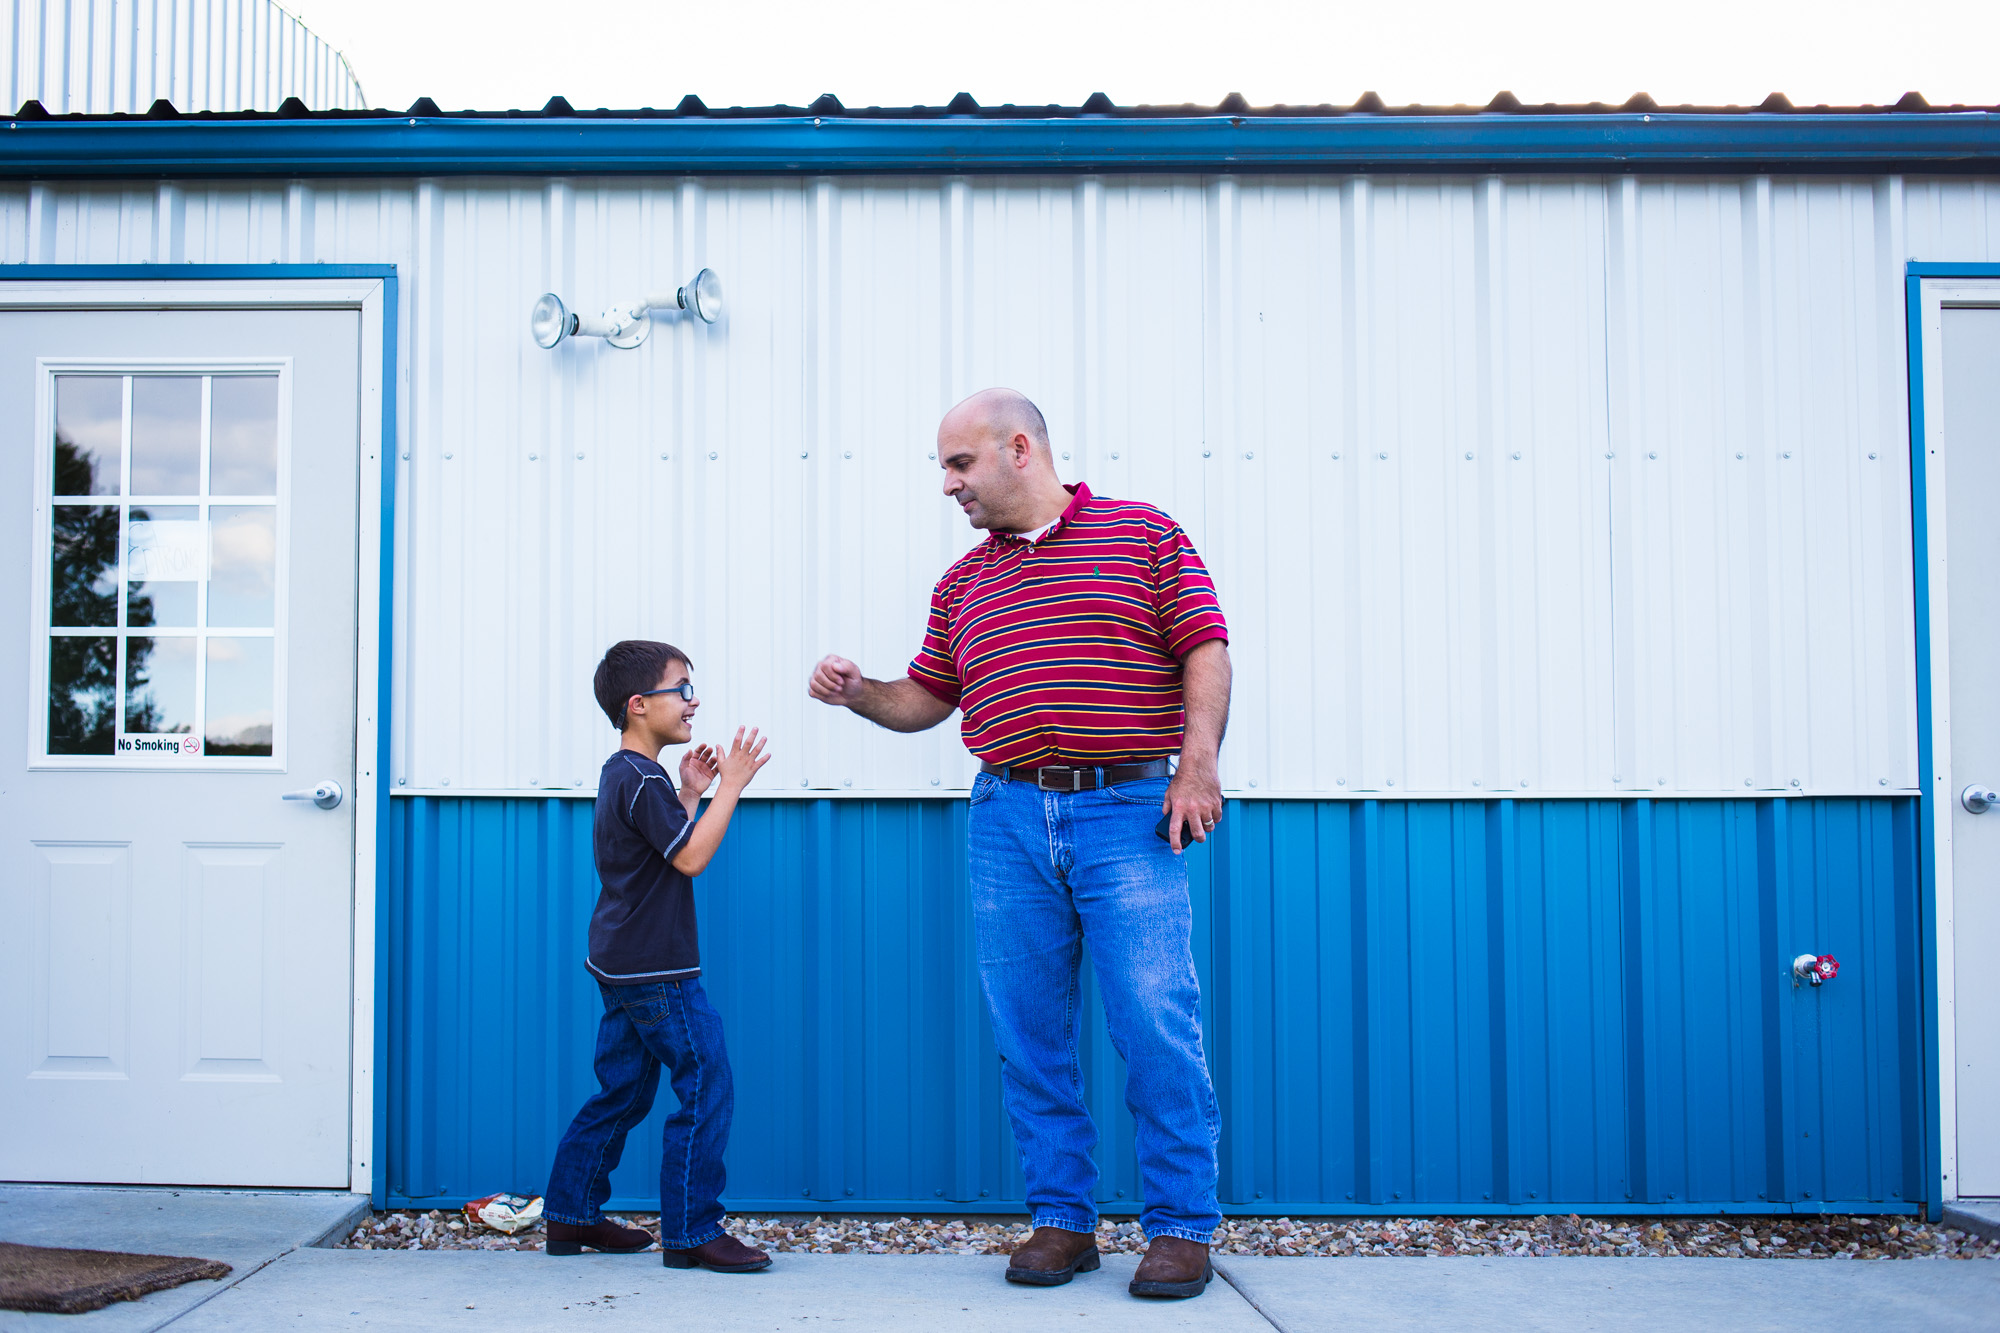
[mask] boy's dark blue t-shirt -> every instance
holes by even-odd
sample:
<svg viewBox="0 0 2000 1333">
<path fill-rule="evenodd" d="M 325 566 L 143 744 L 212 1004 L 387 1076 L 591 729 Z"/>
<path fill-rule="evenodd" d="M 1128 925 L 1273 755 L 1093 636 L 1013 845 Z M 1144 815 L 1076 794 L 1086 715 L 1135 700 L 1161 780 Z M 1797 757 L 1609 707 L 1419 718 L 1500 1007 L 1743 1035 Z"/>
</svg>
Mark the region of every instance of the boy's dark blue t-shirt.
<svg viewBox="0 0 2000 1333">
<path fill-rule="evenodd" d="M 599 979 L 614 984 L 630 984 L 698 976 L 700 969 L 692 878 L 673 867 L 671 859 L 685 842 L 692 824 L 671 779 L 659 764 L 637 753 L 621 749 L 609 758 L 602 769 L 594 814 L 593 841 L 596 868 L 602 887 L 590 924 L 588 966 Z"/>
</svg>

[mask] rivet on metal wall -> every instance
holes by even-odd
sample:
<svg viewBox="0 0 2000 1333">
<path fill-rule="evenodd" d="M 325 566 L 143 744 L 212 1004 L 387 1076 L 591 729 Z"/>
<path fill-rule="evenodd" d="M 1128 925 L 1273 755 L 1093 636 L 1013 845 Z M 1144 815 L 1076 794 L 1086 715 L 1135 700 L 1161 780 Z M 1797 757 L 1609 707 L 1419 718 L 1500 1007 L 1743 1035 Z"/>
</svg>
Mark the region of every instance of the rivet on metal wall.
<svg viewBox="0 0 2000 1333">
<path fill-rule="evenodd" d="M 1471 783 L 1472 787 L 1477 787 L 1481 786 L 1480 780 L 1474 779 Z"/>
<path fill-rule="evenodd" d="M 1254 451 L 1246 451 L 1244 456 L 1246 460 L 1254 460 Z"/>
<path fill-rule="evenodd" d="M 1341 786 L 1345 786 L 1345 778 L 1343 777 L 1337 779 L 1337 785 Z"/>
<path fill-rule="evenodd" d="M 575 458 L 580 461 L 585 458 L 584 452 L 580 451 L 575 454 Z"/>
<path fill-rule="evenodd" d="M 940 780 L 934 777 L 929 780 L 929 784 L 934 787 L 940 785 Z"/>
<path fill-rule="evenodd" d="M 718 453 L 712 450 L 708 455 L 709 458 L 712 462 L 718 458 Z"/>
<path fill-rule="evenodd" d="M 803 450 L 800 455 L 802 460 L 809 458 L 809 453 Z"/>
<path fill-rule="evenodd" d="M 1790 785 L 1793 787 L 1799 787 L 1801 784 L 1799 779 L 1795 778 L 1790 780 Z"/>
<path fill-rule="evenodd" d="M 1063 456 L 1064 460 L 1069 460 L 1071 456 L 1068 451 L 1064 451 Z"/>
<path fill-rule="evenodd" d="M 1388 779 L 1386 785 L 1392 787 L 1396 784 L 1393 778 L 1390 779 Z"/>
<path fill-rule="evenodd" d="M 528 456 L 529 461 L 538 461 L 538 453 L 531 452 Z"/>
<path fill-rule="evenodd" d="M 669 461 L 669 453 L 664 452 L 660 454 L 660 459 L 663 461 Z"/>
<path fill-rule="evenodd" d="M 408 460 L 411 454 L 407 451 L 402 451 L 401 456 L 402 460 Z"/>
<path fill-rule="evenodd" d="M 1528 787 L 1528 781 L 1524 778 L 1519 780 L 1518 786 L 1524 789 Z"/>
<path fill-rule="evenodd" d="M 1885 777 L 1881 778 L 1878 778 L 1878 785 L 1884 786 L 1888 785 L 1888 779 Z"/>
<path fill-rule="evenodd" d="M 450 786 L 450 777 L 441 778 L 439 786 Z"/>
<path fill-rule="evenodd" d="M 1384 450 L 1383 452 L 1378 452 L 1378 460 L 1386 461 L 1390 455 Z"/>
<path fill-rule="evenodd" d="M 1734 457 L 1739 461 L 1743 459 L 1745 455 L 1741 452 L 1737 452 Z"/>
<path fill-rule="evenodd" d="M 844 787 L 852 787 L 852 782 L 851 778 L 841 780 Z"/>
<path fill-rule="evenodd" d="M 1337 450 L 1330 455 L 1333 461 L 1340 461 L 1341 455 Z"/>
<path fill-rule="evenodd" d="M 1868 455 L 1869 460 L 1876 461 L 1878 456 L 1876 452 L 1870 452 Z"/>
<path fill-rule="evenodd" d="M 1469 451 L 1464 454 L 1465 461 L 1473 461 L 1474 457 L 1474 453 Z"/>
<path fill-rule="evenodd" d="M 1257 780 L 1253 779 L 1248 781 L 1248 786 L 1255 789 L 1258 785 Z"/>
<path fill-rule="evenodd" d="M 1515 461 L 1520 461 L 1522 457 L 1521 451 L 1514 451 L 1511 458 Z"/>
<path fill-rule="evenodd" d="M 1116 451 L 1113 451 L 1110 456 L 1113 461 L 1120 460 L 1120 453 Z"/>
<path fill-rule="evenodd" d="M 1615 453 L 1607 451 L 1604 456 L 1608 460 L 1615 458 Z"/>
<path fill-rule="evenodd" d="M 927 456 L 930 460 L 935 461 L 936 457 L 935 452 L 930 452 Z"/>
<path fill-rule="evenodd" d="M 453 459 L 454 455 L 451 451 L 446 451 L 443 455 L 444 459 L 449 460 Z"/>
<path fill-rule="evenodd" d="M 851 451 L 843 451 L 843 458 L 851 460 L 852 456 Z"/>
<path fill-rule="evenodd" d="M 1792 455 L 1791 451 L 1783 451 L 1782 457 L 1787 460 L 1791 459 Z"/>
<path fill-rule="evenodd" d="M 1202 453 L 1202 457 L 1207 458 L 1211 457 L 1211 451 L 1205 449 Z"/>
<path fill-rule="evenodd" d="M 1648 456 L 1649 460 L 1657 460 L 1659 455 L 1658 455 L 1657 451 L 1649 451 Z"/>
</svg>

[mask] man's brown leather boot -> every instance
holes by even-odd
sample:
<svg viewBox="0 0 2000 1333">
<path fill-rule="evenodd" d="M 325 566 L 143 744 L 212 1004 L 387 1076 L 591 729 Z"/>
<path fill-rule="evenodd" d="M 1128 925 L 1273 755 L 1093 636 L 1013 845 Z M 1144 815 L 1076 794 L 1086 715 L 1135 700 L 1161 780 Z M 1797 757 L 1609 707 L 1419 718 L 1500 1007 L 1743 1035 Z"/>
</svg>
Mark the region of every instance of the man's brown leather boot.
<svg viewBox="0 0 2000 1333">
<path fill-rule="evenodd" d="M 750 1247 L 731 1235 L 725 1234 L 694 1248 L 681 1250 L 663 1249 L 664 1267 L 684 1269 L 699 1267 L 722 1273 L 743 1273 L 759 1271 L 770 1266 L 771 1260 L 767 1252 Z"/>
<path fill-rule="evenodd" d="M 601 1217 L 596 1223 L 586 1227 L 550 1220 L 546 1224 L 545 1253 L 551 1256 L 575 1256 L 587 1248 L 606 1253 L 631 1253 L 643 1251 L 653 1244 L 654 1238 L 650 1232 L 642 1229 L 627 1227 L 608 1217 Z"/>
<path fill-rule="evenodd" d="M 1153 1238 L 1128 1287 L 1132 1295 L 1172 1298 L 1198 1297 L 1214 1275 L 1208 1245 L 1162 1234 Z"/>
<path fill-rule="evenodd" d="M 1093 1233 L 1077 1232 L 1055 1227 L 1037 1227 L 1029 1238 L 1013 1251 L 1005 1276 L 1008 1281 L 1032 1285 L 1056 1286 L 1068 1283 L 1076 1273 L 1096 1271 L 1100 1266 L 1100 1258 Z"/>
</svg>

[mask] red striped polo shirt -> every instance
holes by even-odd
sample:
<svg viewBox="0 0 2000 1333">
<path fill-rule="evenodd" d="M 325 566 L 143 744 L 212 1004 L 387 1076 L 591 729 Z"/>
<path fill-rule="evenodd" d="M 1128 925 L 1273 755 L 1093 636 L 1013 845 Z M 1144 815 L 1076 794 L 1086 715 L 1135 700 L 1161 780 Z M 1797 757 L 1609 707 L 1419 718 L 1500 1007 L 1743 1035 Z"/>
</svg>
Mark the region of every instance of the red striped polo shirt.
<svg viewBox="0 0 2000 1333">
<path fill-rule="evenodd" d="M 1103 499 L 1078 484 L 1061 519 L 1037 541 L 996 532 L 956 562 L 934 587 L 925 639 L 907 674 L 934 696 L 963 710 L 962 733 L 968 749 L 985 762 L 1022 765 L 1149 759 L 1178 753 L 1183 736 L 1182 658 L 1199 643 L 1228 636 L 1210 575 L 1181 528 L 1159 509 L 1142 503 Z"/>
</svg>

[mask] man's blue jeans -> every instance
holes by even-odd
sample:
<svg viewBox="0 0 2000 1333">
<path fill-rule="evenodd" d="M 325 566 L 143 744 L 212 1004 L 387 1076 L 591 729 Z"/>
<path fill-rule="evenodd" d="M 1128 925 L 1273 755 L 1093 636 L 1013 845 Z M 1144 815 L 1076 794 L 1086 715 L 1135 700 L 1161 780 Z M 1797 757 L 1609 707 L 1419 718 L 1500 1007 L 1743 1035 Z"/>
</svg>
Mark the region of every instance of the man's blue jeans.
<svg viewBox="0 0 2000 1333">
<path fill-rule="evenodd" d="M 1096 1130 L 1085 1105 L 1078 1047 L 1079 967 L 1084 947 L 1089 949 L 1114 1046 L 1127 1063 L 1126 1102 L 1134 1117 L 1144 1202 L 1141 1224 L 1149 1238 L 1167 1234 L 1207 1244 L 1221 1219 L 1216 1197 L 1219 1115 L 1202 1048 L 1199 989 L 1191 953 L 1191 913 L 1185 864 L 1154 832 L 1167 782 L 1163 777 L 1073 794 L 1044 792 L 1030 782 L 979 775 L 971 792 L 969 826 L 970 880 L 981 979 L 1003 1065 L 1002 1093 L 1019 1149 L 1033 1224 L 1084 1232 L 1096 1228 Z"/>
<path fill-rule="evenodd" d="M 582 1227 L 596 1223 L 610 1194 L 609 1176 L 620 1160 L 627 1133 L 650 1112 L 664 1064 L 681 1105 L 662 1125 L 660 1241 L 664 1249 L 691 1249 L 723 1234 L 724 1155 L 733 1114 L 733 1083 L 720 1020 L 696 978 L 658 983 L 627 985 L 598 984 L 606 1007 L 597 1038 L 594 1067 L 601 1088 L 579 1111 L 558 1146 L 544 1202 L 544 1217 Z"/>
</svg>

